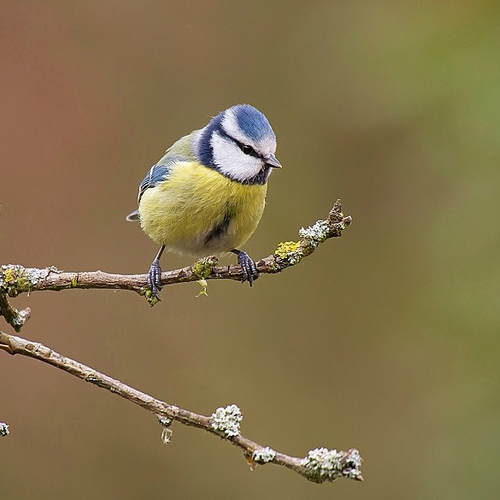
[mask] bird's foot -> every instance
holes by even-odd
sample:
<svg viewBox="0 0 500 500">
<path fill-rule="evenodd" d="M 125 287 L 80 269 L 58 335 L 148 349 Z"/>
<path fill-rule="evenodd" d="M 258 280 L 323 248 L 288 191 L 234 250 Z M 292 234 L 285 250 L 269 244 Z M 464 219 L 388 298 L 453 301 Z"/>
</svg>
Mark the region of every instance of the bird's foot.
<svg viewBox="0 0 500 500">
<path fill-rule="evenodd" d="M 157 300 L 160 301 L 159 292 L 162 290 L 161 277 L 162 270 L 158 259 L 154 259 L 150 267 L 148 274 L 147 282 L 150 288 L 152 293 Z"/>
<path fill-rule="evenodd" d="M 246 252 L 238 250 L 232 250 L 237 256 L 239 265 L 242 267 L 243 273 L 243 282 L 248 281 L 251 287 L 254 280 L 256 280 L 260 275 L 254 262 L 249 256 Z"/>
</svg>

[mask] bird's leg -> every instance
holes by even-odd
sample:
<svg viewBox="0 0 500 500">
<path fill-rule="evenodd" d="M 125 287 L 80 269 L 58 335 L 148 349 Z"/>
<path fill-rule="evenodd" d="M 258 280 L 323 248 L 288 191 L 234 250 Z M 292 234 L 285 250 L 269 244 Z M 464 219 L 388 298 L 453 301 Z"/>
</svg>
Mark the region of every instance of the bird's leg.
<svg viewBox="0 0 500 500">
<path fill-rule="evenodd" d="M 243 273 L 243 282 L 248 281 L 251 287 L 253 282 L 253 281 L 259 277 L 259 273 L 255 264 L 253 260 L 249 256 L 245 251 L 234 249 L 230 251 L 237 255 L 239 265 L 242 267 Z"/>
<path fill-rule="evenodd" d="M 165 245 L 163 245 L 158 252 L 149 269 L 147 281 L 150 288 L 153 294 L 158 301 L 160 301 L 159 292 L 162 288 L 161 279 L 161 274 L 162 272 L 159 261 L 163 252 L 165 248 Z"/>
</svg>

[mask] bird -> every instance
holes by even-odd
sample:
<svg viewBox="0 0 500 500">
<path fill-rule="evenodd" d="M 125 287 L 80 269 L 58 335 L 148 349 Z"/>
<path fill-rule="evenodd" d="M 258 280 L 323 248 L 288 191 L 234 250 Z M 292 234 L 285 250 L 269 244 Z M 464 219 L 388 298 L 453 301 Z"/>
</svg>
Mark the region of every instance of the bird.
<svg viewBox="0 0 500 500">
<path fill-rule="evenodd" d="M 241 248 L 255 231 L 262 216 L 265 204 L 268 180 L 272 170 L 283 167 L 276 157 L 276 136 L 266 116 L 250 104 L 239 104 L 230 107 L 211 119 L 207 125 L 181 138 L 167 149 L 163 157 L 151 167 L 144 179 L 140 184 L 137 202 L 139 208 L 126 216 L 126 221 L 139 221 L 143 230 L 160 248 L 149 269 L 147 283 L 154 297 L 160 301 L 159 293 L 162 288 L 160 258 L 165 250 L 197 257 L 234 253 L 243 272 L 243 281 L 249 281 L 250 287 L 259 274 L 254 261 Z"/>
</svg>

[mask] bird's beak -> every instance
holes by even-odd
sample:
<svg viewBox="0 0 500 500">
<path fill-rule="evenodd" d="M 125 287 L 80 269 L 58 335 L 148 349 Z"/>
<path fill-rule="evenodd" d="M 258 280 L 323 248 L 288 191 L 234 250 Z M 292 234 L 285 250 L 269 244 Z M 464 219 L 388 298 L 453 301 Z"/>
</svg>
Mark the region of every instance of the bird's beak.
<svg viewBox="0 0 500 500">
<path fill-rule="evenodd" d="M 282 166 L 280 162 L 277 159 L 274 154 L 269 154 L 264 157 L 265 163 L 270 166 L 274 168 L 282 168 Z"/>
</svg>

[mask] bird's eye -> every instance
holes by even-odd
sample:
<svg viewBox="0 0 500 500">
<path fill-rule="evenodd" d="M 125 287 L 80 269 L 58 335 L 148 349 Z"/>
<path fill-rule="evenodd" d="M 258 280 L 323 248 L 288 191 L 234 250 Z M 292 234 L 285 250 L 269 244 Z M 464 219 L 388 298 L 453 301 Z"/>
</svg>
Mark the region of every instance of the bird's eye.
<svg viewBox="0 0 500 500">
<path fill-rule="evenodd" d="M 247 155 L 252 155 L 254 152 L 253 148 L 247 145 L 242 144 L 240 147 L 243 153 Z"/>
</svg>

